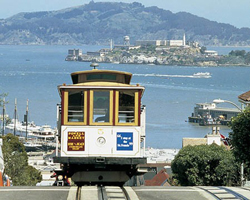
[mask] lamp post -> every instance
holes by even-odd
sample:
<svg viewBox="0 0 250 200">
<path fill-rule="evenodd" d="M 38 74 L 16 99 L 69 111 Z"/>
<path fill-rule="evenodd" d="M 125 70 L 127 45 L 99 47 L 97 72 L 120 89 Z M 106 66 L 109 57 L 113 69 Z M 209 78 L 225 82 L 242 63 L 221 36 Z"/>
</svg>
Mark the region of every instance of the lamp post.
<svg viewBox="0 0 250 200">
<path fill-rule="evenodd" d="M 226 100 L 219 99 L 215 99 L 214 98 L 213 103 L 229 103 L 233 105 L 239 110 L 240 110 L 241 113 L 242 111 L 242 109 L 237 105 L 233 102 Z"/>
<path fill-rule="evenodd" d="M 243 110 L 244 109 L 242 109 L 237 105 L 233 102 L 226 100 L 219 99 L 215 99 L 214 98 L 213 103 L 229 103 L 233 105 L 239 110 L 240 110 L 241 113 Z M 241 166 L 241 185 L 243 188 L 244 184 L 244 163 L 242 163 Z"/>
</svg>

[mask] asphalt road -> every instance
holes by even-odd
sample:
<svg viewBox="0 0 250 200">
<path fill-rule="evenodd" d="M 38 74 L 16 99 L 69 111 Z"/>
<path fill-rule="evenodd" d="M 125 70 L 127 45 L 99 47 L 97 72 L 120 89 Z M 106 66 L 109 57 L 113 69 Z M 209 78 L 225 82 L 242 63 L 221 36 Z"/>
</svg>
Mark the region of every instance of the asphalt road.
<svg viewBox="0 0 250 200">
<path fill-rule="evenodd" d="M 212 200 L 225 198 L 228 199 L 240 199 L 239 197 L 246 200 L 250 199 L 250 188 L 231 187 L 150 187 L 143 186 L 139 187 L 125 187 L 131 200 L 184 200 Z M 76 198 L 77 187 L 0 187 L 0 200 L 75 200 Z M 100 196 L 98 193 L 98 189 L 96 186 L 92 187 L 86 186 L 82 187 L 81 194 L 81 200 L 100 200 Z M 214 196 L 217 195 L 217 197 Z"/>
</svg>

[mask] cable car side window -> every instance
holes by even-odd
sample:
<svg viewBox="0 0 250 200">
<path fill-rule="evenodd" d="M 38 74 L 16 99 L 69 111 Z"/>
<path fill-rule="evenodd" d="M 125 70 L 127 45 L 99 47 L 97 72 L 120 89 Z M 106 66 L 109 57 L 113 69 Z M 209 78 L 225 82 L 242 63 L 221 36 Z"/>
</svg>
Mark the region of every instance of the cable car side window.
<svg viewBox="0 0 250 200">
<path fill-rule="evenodd" d="M 76 125 L 81 124 L 85 124 L 86 116 L 86 110 L 85 106 L 86 100 L 86 93 L 85 91 L 73 90 L 71 91 L 66 91 L 65 94 L 64 101 L 65 99 L 65 104 L 64 108 L 65 116 L 64 120 L 66 124 Z"/>
<path fill-rule="evenodd" d="M 91 91 L 91 101 L 92 105 L 91 106 L 91 110 L 90 123 L 92 124 L 96 124 L 111 125 L 112 121 L 112 115 L 111 117 L 112 111 L 112 97 L 113 91 Z"/>
<path fill-rule="evenodd" d="M 129 125 L 137 125 L 138 123 L 138 92 L 129 90 L 123 90 L 125 91 L 121 91 L 117 92 L 116 97 L 117 110 L 118 116 L 116 119 L 116 124 L 120 124 L 124 125 L 128 124 Z"/>
<path fill-rule="evenodd" d="M 69 91 L 68 94 L 68 122 L 83 122 L 84 120 L 84 93 L 82 90 L 81 92 Z"/>
</svg>

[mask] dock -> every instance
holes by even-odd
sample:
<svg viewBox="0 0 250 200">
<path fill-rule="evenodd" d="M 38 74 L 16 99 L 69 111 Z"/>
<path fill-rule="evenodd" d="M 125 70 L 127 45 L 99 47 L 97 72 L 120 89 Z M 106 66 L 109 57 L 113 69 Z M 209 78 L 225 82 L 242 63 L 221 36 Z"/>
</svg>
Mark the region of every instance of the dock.
<svg viewBox="0 0 250 200">
<path fill-rule="evenodd" d="M 217 107 L 216 103 L 196 103 L 196 106 L 194 107 L 194 111 L 190 117 L 188 117 L 188 122 L 195 123 L 197 123 L 202 126 L 213 125 L 228 125 L 232 117 L 236 117 L 240 112 L 241 111 L 235 108 Z"/>
</svg>

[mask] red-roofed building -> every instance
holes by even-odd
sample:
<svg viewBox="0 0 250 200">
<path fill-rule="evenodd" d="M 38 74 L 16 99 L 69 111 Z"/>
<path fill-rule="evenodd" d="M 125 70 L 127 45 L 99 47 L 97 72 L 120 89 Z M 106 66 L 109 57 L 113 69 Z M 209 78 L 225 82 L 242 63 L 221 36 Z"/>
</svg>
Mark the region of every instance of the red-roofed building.
<svg viewBox="0 0 250 200">
<path fill-rule="evenodd" d="M 244 107 L 250 106 L 250 91 L 248 91 L 238 96 L 238 98 L 239 102 L 240 102 L 246 106 Z"/>
<path fill-rule="evenodd" d="M 170 186 L 170 184 L 166 181 L 169 179 L 169 175 L 166 173 L 166 169 L 163 169 L 152 178 L 154 179 L 149 180 L 145 180 L 145 186 Z"/>
</svg>

